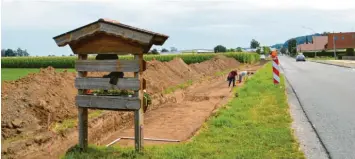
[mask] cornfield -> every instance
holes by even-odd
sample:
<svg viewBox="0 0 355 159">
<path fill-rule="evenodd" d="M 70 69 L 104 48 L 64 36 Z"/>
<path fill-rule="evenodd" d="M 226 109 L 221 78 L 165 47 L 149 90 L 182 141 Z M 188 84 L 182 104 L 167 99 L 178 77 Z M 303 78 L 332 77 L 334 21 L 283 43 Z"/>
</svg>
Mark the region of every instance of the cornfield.
<svg viewBox="0 0 355 159">
<path fill-rule="evenodd" d="M 57 68 L 74 68 L 77 57 L 73 56 L 69 57 L 1 57 L 1 67 L 4 68 L 44 68 L 50 66 Z M 210 53 L 208 54 L 189 54 L 167 55 L 145 55 L 143 60 L 149 61 L 155 58 L 157 60 L 164 62 L 169 61 L 177 57 L 181 58 L 186 64 L 199 63 L 211 59 L 217 55 L 222 55 L 233 58 L 242 63 L 254 63 L 260 60 L 259 54 L 253 53 Z M 128 60 L 133 59 L 133 56 L 127 55 L 119 56 L 120 59 L 126 59 Z M 94 56 L 89 56 L 89 59 L 94 59 Z"/>
</svg>

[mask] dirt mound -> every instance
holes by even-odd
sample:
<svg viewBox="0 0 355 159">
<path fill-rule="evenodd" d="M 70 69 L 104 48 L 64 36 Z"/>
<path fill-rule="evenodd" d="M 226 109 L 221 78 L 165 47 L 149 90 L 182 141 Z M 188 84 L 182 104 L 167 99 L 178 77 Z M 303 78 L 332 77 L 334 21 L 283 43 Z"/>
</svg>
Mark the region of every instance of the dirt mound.
<svg viewBox="0 0 355 159">
<path fill-rule="evenodd" d="M 229 68 L 233 68 L 237 67 L 240 63 L 234 59 L 225 57 L 225 56 L 218 55 L 216 56 L 210 60 L 195 64 L 191 64 L 190 67 L 200 74 L 207 75 L 211 75 L 211 73 L 222 71 Z"/>
<path fill-rule="evenodd" d="M 183 83 L 189 79 L 198 78 L 199 76 L 197 73 L 186 64 L 184 62 L 181 58 L 176 58 L 168 62 L 162 62 L 154 60 L 155 61 L 149 61 L 147 64 L 147 70 L 143 73 L 143 77 L 146 79 L 147 83 L 147 92 L 150 93 L 155 93 L 160 92 L 169 87 L 179 84 Z"/>
<path fill-rule="evenodd" d="M 228 58 L 224 56 L 218 55 L 210 60 L 200 63 L 187 65 L 181 58 L 176 58 L 171 61 L 167 62 L 153 61 L 148 62 L 147 69 L 143 75 L 147 82 L 147 89 L 148 93 L 157 93 L 162 91 L 172 86 L 177 86 L 175 85 L 181 84 L 189 80 L 195 80 L 207 75 L 212 75 L 217 72 L 225 70 L 231 68 L 235 68 L 241 63 L 232 58 Z"/>
<path fill-rule="evenodd" d="M 73 117 L 76 115 L 77 111 L 74 106 L 74 98 L 77 92 L 74 86 L 75 73 L 70 73 L 65 71 L 60 73 L 55 72 L 54 68 L 50 67 L 46 69 L 41 69 L 39 73 L 29 75 L 24 78 L 11 82 L 4 82 L 2 85 L 2 102 L 1 111 L 2 119 L 1 123 L 2 129 L 2 135 L 3 139 L 15 136 L 24 132 L 29 133 L 33 133 L 47 127 L 52 122 L 60 121 L 61 119 Z"/>
<path fill-rule="evenodd" d="M 4 82 L 2 86 L 2 135 L 4 139 L 15 136 L 24 132 L 36 132 L 49 126 L 52 122 L 59 122 L 64 119 L 76 116 L 77 112 L 74 99 L 77 92 L 74 86 L 75 73 L 63 72 L 61 73 L 55 72 L 55 68 L 49 67 L 45 69 L 41 69 L 40 73 L 35 74 L 31 74 L 26 77 L 13 82 Z M 162 62 L 154 60 L 147 63 L 147 69 L 143 75 L 147 82 L 147 92 L 152 94 L 162 92 L 164 89 L 181 84 L 189 80 L 194 80 L 200 78 L 205 75 L 211 75 L 216 72 L 236 67 L 240 64 L 234 59 L 221 56 L 217 56 L 212 59 L 201 63 L 188 65 L 180 58 L 176 58 L 168 62 Z M 89 73 L 89 76 L 93 76 L 102 77 L 103 73 Z M 134 75 L 131 73 L 125 73 L 126 77 Z"/>
</svg>

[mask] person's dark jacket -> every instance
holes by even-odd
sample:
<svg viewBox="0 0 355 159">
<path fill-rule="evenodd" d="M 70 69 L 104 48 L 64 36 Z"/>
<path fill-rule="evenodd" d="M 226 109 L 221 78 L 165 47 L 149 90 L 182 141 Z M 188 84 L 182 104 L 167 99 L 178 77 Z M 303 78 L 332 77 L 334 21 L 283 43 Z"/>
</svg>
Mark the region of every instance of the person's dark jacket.
<svg viewBox="0 0 355 159">
<path fill-rule="evenodd" d="M 228 79 L 235 78 L 235 77 L 237 74 L 237 72 L 235 71 L 231 71 L 228 75 Z"/>
<path fill-rule="evenodd" d="M 118 78 L 122 78 L 124 77 L 124 73 L 122 72 L 111 72 L 110 74 L 102 76 L 105 78 L 110 78 L 110 84 L 116 85 L 118 81 Z M 119 57 L 115 54 L 98 54 L 95 59 L 98 60 L 117 60 L 118 58 Z"/>
</svg>

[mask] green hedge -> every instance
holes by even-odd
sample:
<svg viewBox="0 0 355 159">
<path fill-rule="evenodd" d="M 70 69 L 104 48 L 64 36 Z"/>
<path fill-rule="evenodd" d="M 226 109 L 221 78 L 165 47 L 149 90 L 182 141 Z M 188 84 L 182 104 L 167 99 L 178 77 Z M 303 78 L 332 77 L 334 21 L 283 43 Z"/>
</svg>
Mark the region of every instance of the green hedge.
<svg viewBox="0 0 355 159">
<path fill-rule="evenodd" d="M 1 57 L 1 67 L 4 68 L 42 68 L 50 66 L 57 68 L 74 68 L 75 62 L 77 58 L 78 57 L 74 56 L 70 57 Z M 182 58 L 184 62 L 188 64 L 195 63 L 199 63 L 210 59 L 219 54 L 223 55 L 234 58 L 240 62 L 245 63 L 254 63 L 260 60 L 260 55 L 253 53 L 218 53 L 218 54 L 212 53 L 207 54 L 190 54 L 168 55 L 145 55 L 144 58 L 147 62 L 154 58 L 157 60 L 164 62 L 169 61 L 177 57 Z M 124 56 L 120 56 L 120 59 L 133 59 L 133 56 L 126 55 Z M 94 56 L 90 56 L 89 59 L 94 59 Z"/>
<path fill-rule="evenodd" d="M 326 52 L 322 51 L 324 52 L 317 52 L 317 56 L 320 57 L 334 57 L 334 52 Z M 303 55 L 306 57 L 314 58 L 315 57 L 315 53 L 313 52 L 303 52 Z M 346 52 L 336 52 L 336 54 L 339 60 L 340 59 L 341 59 L 342 56 L 345 56 Z"/>
</svg>

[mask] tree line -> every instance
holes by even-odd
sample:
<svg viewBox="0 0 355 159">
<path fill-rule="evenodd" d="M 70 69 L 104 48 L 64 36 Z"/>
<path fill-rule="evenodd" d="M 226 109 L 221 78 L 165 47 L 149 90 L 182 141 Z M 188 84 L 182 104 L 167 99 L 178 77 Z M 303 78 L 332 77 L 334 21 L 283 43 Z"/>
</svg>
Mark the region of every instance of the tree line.
<svg viewBox="0 0 355 159">
<path fill-rule="evenodd" d="M 4 57 L 8 57 L 23 56 L 28 56 L 30 55 L 25 48 L 25 50 L 24 50 L 20 48 L 16 49 L 18 50 L 6 49 L 1 49 L 1 56 Z"/>
<path fill-rule="evenodd" d="M 155 48 L 151 50 L 147 53 L 150 54 L 159 54 L 158 50 Z M 174 52 L 178 51 L 178 49 L 174 47 L 171 47 L 170 50 L 170 52 Z M 163 52 L 169 52 L 169 50 L 165 48 L 164 48 L 160 51 Z"/>
<path fill-rule="evenodd" d="M 250 48 L 252 49 L 256 49 L 256 52 L 259 54 L 267 54 L 271 53 L 271 48 L 268 46 L 263 46 L 261 47 L 260 44 L 257 40 L 253 39 L 252 39 L 250 43 Z M 236 49 L 232 48 L 228 49 L 224 46 L 222 45 L 216 45 L 218 46 L 214 47 L 214 51 L 215 53 L 224 52 L 241 52 L 243 51 L 241 47 L 237 47 Z M 261 48 L 262 48 L 263 51 L 261 51 Z"/>
</svg>

